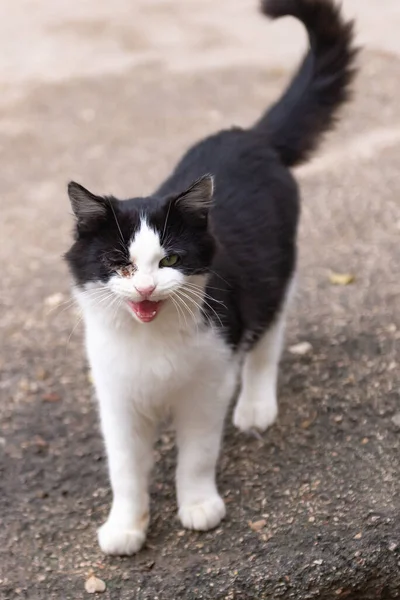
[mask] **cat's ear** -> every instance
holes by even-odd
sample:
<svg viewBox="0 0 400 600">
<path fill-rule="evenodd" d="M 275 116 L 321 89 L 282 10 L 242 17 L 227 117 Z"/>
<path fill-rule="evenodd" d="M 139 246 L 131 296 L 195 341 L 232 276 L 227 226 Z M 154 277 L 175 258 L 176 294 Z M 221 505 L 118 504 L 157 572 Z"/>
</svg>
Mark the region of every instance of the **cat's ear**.
<svg viewBox="0 0 400 600">
<path fill-rule="evenodd" d="M 72 208 L 78 222 L 78 226 L 86 226 L 100 219 L 104 218 L 107 214 L 107 208 L 105 199 L 93 194 L 82 186 L 75 182 L 70 182 L 68 185 L 68 193 Z"/>
<path fill-rule="evenodd" d="M 177 197 L 174 202 L 177 208 L 182 211 L 207 220 L 209 210 L 212 204 L 213 193 L 214 189 L 213 177 L 211 175 L 207 174 L 193 183 L 188 189 Z"/>
</svg>

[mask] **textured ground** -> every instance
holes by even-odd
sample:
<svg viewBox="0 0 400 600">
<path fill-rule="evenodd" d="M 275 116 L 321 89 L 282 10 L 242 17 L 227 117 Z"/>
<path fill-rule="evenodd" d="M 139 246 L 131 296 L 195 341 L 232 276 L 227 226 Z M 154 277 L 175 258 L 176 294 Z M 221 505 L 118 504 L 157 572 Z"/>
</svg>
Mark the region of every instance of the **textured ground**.
<svg viewBox="0 0 400 600">
<path fill-rule="evenodd" d="M 166 175 L 184 148 L 199 136 L 231 124 L 248 125 L 281 90 L 305 42 L 296 23 L 268 24 L 257 15 L 253 0 L 190 1 L 132 0 L 69 2 L 2 2 L 0 77 L 1 218 L 0 223 L 1 294 L 0 413 L 0 598 L 58 599 L 85 599 L 84 582 L 92 570 L 108 584 L 103 598 L 116 600 L 233 599 L 390 599 L 400 597 L 399 371 L 400 329 L 399 293 L 400 233 L 400 83 L 399 0 L 344 0 L 346 12 L 359 16 L 360 40 L 366 43 L 354 101 L 314 162 L 298 171 L 304 198 L 300 243 L 300 278 L 288 330 L 287 347 L 307 340 L 313 349 L 305 355 L 284 354 L 280 383 L 281 414 L 278 423 L 260 439 L 239 434 L 228 423 L 220 466 L 220 486 L 227 502 L 228 518 L 216 531 L 200 534 L 182 531 L 175 516 L 173 438 L 166 428 L 157 447 L 157 464 L 152 488 L 153 518 L 147 546 L 136 558 L 104 558 L 98 550 L 94 531 L 105 517 L 110 499 L 104 456 L 81 343 L 82 332 L 76 312 L 68 306 L 68 275 L 60 257 L 68 247 L 71 222 L 64 184 L 72 177 L 98 192 L 131 195 L 149 192 Z M 332 286 L 329 271 L 356 275 L 351 286 Z"/>
</svg>

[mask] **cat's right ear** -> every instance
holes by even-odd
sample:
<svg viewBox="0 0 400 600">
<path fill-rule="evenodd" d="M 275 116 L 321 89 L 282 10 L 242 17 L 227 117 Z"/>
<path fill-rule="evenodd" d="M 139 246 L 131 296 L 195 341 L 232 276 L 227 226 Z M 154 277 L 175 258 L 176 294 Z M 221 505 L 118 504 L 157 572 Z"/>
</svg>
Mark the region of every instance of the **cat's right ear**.
<svg viewBox="0 0 400 600">
<path fill-rule="evenodd" d="M 77 219 L 77 223 L 78 227 L 86 227 L 92 225 L 94 222 L 104 218 L 107 214 L 106 200 L 103 198 L 95 195 L 76 182 L 70 182 L 68 185 L 68 193 L 72 209 Z"/>
</svg>

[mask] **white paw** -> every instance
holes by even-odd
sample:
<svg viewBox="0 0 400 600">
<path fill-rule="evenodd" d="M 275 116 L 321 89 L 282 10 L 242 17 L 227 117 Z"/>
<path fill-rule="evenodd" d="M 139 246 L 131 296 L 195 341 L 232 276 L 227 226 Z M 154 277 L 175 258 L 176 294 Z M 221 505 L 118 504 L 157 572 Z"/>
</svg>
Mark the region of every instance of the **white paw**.
<svg viewBox="0 0 400 600">
<path fill-rule="evenodd" d="M 252 402 L 239 398 L 239 400 L 234 411 L 233 420 L 234 425 L 241 431 L 247 431 L 254 429 L 264 431 L 275 422 L 278 412 L 277 402 L 275 398 L 256 402 Z"/>
<path fill-rule="evenodd" d="M 98 539 L 101 550 L 106 554 L 111 555 L 132 555 L 139 551 L 141 547 L 142 547 L 146 537 L 146 530 L 125 528 L 121 526 L 108 521 L 98 529 Z"/>
<path fill-rule="evenodd" d="M 189 504 L 181 506 L 179 510 L 179 517 L 183 526 L 187 528 L 201 531 L 205 531 L 216 527 L 225 516 L 226 511 L 224 502 L 220 496 L 216 495 L 204 501 L 196 504 Z"/>
</svg>

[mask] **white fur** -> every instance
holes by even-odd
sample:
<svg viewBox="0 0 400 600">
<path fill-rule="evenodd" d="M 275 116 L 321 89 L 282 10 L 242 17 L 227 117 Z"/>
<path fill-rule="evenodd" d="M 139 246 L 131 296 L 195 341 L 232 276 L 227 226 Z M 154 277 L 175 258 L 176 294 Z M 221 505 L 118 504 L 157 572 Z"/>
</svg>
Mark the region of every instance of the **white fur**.
<svg viewBox="0 0 400 600">
<path fill-rule="evenodd" d="M 237 363 L 232 360 L 232 354 L 215 330 L 202 324 L 196 297 L 184 299 L 190 310 L 184 319 L 171 301 L 167 301 L 153 322 L 139 325 L 125 305 L 125 298 L 136 298 L 132 283 L 137 274 L 151 276 L 157 284 L 158 297 L 162 297 L 166 289 L 178 289 L 178 282 L 183 276 L 174 269 L 158 269 L 160 244 L 143 223 L 140 231 L 131 245 L 131 251 L 138 268 L 131 279 L 115 276 L 110 284 L 110 294 L 101 284 L 90 284 L 85 291 L 76 291 L 76 296 L 83 310 L 86 329 L 86 346 L 100 407 L 101 425 L 107 451 L 113 496 L 113 503 L 107 522 L 99 529 L 99 542 L 103 551 L 109 554 L 131 554 L 139 550 L 144 541 L 149 521 L 148 480 L 152 465 L 152 448 L 158 423 L 163 416 L 172 412 L 176 426 L 179 452 L 176 483 L 180 519 L 185 527 L 203 530 L 216 526 L 225 514 L 225 506 L 216 489 L 215 472 L 224 418 L 236 385 Z"/>
<path fill-rule="evenodd" d="M 143 299 L 137 289 L 156 286 L 150 300 L 159 301 L 168 298 L 181 288 L 185 282 L 185 278 L 179 270 L 171 268 L 159 268 L 160 260 L 166 256 L 165 252 L 160 243 L 158 234 L 143 219 L 139 230 L 136 234 L 129 247 L 130 258 L 135 266 L 135 270 L 129 277 L 116 274 L 110 279 L 108 287 L 118 298 L 129 299 L 138 302 Z M 139 322 L 135 315 L 130 310 L 131 315 Z M 199 282 L 198 276 L 192 280 Z M 129 310 L 126 304 L 124 309 Z"/>
<path fill-rule="evenodd" d="M 183 526 L 193 529 L 206 530 L 216 526 L 225 515 L 225 506 L 216 488 L 215 471 L 225 415 L 237 383 L 239 362 L 214 328 L 203 325 L 199 308 L 201 293 L 182 287 L 186 282 L 200 286 L 205 282 L 199 277 L 186 278 L 176 269 L 158 267 L 164 253 L 157 235 L 144 221 L 130 246 L 130 255 L 137 269 L 126 276 L 114 275 L 106 286 L 99 283 L 88 284 L 84 290 L 74 292 L 83 311 L 86 330 L 86 347 L 99 402 L 101 426 L 106 445 L 113 496 L 111 511 L 106 522 L 99 530 L 99 544 L 106 554 L 132 554 L 138 551 L 144 542 L 149 521 L 148 481 L 152 465 L 152 448 L 159 422 L 166 414 L 172 414 L 177 431 L 178 459 L 176 481 L 179 516 Z M 276 372 L 281 336 L 279 323 L 246 359 L 243 375 L 243 389 L 235 415 L 235 422 L 241 430 L 254 426 L 264 429 L 276 417 Z M 144 324 L 139 322 L 127 307 L 127 299 L 140 300 L 134 286 L 144 279 L 155 285 L 154 300 L 168 298 L 154 321 Z M 270 363 L 265 369 L 264 360 L 269 359 Z"/>
<path fill-rule="evenodd" d="M 240 395 L 233 416 L 234 425 L 243 432 L 253 429 L 264 431 L 275 422 L 278 414 L 277 391 L 278 368 L 283 346 L 285 322 L 287 309 L 292 297 L 294 288 L 294 281 L 289 286 L 285 301 L 280 313 L 273 324 L 264 334 L 251 351 L 246 355 L 242 372 L 242 382 Z"/>
<path fill-rule="evenodd" d="M 247 355 L 243 367 L 241 392 L 234 413 L 233 420 L 236 427 L 243 431 L 247 431 L 254 428 L 264 431 L 275 422 L 278 413 L 277 394 L 277 385 L 278 367 L 283 341 L 284 319 L 281 315 L 277 321 L 264 335 Z"/>
</svg>

